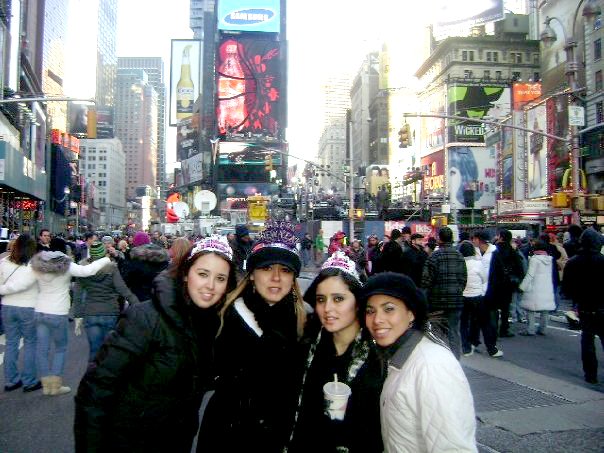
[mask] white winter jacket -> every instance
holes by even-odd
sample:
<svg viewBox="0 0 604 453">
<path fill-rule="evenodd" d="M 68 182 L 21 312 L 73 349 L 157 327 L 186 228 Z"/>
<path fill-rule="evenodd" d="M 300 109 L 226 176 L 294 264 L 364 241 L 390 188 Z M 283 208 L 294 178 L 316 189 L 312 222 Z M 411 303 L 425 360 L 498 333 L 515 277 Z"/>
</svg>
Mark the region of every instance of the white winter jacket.
<svg viewBox="0 0 604 453">
<path fill-rule="evenodd" d="M 524 278 L 519 287 L 523 292 L 520 305 L 524 309 L 531 311 L 546 311 L 555 309 L 555 303 L 553 281 L 553 274 L 554 258 L 548 255 L 535 254 L 529 257 L 528 269 Z"/>
<path fill-rule="evenodd" d="M 386 453 L 414 452 L 477 452 L 475 437 L 476 424 L 472 394 L 468 382 L 459 363 L 449 350 L 424 337 L 417 344 L 403 364 L 397 363 L 397 352 L 389 364 L 387 377 L 382 390 L 380 404 L 381 410 L 382 437 Z"/>
<path fill-rule="evenodd" d="M 485 280 L 483 284 L 483 290 L 482 295 L 486 295 L 488 284 L 489 278 L 490 268 L 492 257 L 494 252 L 497 251 L 497 247 L 493 244 L 489 244 L 488 248 L 482 256 L 482 262 L 483 268 L 485 272 Z"/>
<path fill-rule="evenodd" d="M 110 263 L 110 259 L 105 257 L 85 266 L 75 264 L 65 255 L 58 252 L 40 252 L 34 256 L 20 279 L 11 279 L 5 284 L 0 286 L 0 294 L 10 294 L 22 291 L 38 281 L 39 291 L 35 307 L 35 312 L 57 315 L 67 315 L 70 307 L 70 299 L 69 290 L 72 277 L 88 277 L 94 275 L 102 268 Z M 44 254 L 56 254 L 56 258 L 46 261 L 40 258 Z"/>
<path fill-rule="evenodd" d="M 38 286 L 34 280 L 30 285 L 19 292 L 8 294 L 0 291 L 0 295 L 2 295 L 2 305 L 13 306 L 27 308 L 31 308 L 35 307 L 36 302 L 38 295 Z M 17 282 L 25 278 L 29 272 L 26 264 L 19 265 L 14 263 L 7 257 L 0 261 L 0 283 L 4 284 L 6 283 Z"/>
<path fill-rule="evenodd" d="M 467 281 L 466 286 L 463 292 L 463 297 L 477 297 L 482 295 L 484 286 L 486 282 L 486 273 L 483 267 L 482 260 L 479 256 L 464 257 L 467 270 Z"/>
</svg>

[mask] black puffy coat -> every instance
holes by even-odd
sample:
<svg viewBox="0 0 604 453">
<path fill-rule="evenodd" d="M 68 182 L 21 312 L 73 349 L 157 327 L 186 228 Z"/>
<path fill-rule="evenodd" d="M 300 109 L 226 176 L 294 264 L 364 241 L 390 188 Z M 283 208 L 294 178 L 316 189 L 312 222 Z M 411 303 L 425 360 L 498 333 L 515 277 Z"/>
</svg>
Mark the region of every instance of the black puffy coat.
<svg viewBox="0 0 604 453">
<path fill-rule="evenodd" d="M 203 395 L 213 377 L 212 369 L 213 341 L 219 325 L 219 316 L 214 308 L 203 310 L 184 302 L 178 295 L 175 281 L 164 272 L 156 279 L 152 301 L 134 305 L 127 310 L 125 318 L 119 322 L 116 331 L 112 332 L 82 379 L 75 398 L 76 408 L 74 429 L 75 433 L 76 452 L 189 452 L 198 426 L 198 413 Z"/>
<path fill-rule="evenodd" d="M 369 335 L 365 333 L 361 339 L 369 348 L 369 354 L 352 381 L 347 380 L 350 365 L 353 361 L 353 343 L 344 354 L 337 356 L 332 335 L 323 330 L 311 364 L 308 364 L 308 352 L 304 358 L 307 363 L 307 370 L 298 417 L 293 437 L 288 449 L 289 453 L 335 453 L 339 447 L 346 447 L 350 453 L 379 453 L 383 451 L 380 423 L 380 396 L 385 376 L 382 366 Z M 344 421 L 331 420 L 325 413 L 323 386 L 332 379 L 337 372 L 339 382 L 346 382 L 351 388 L 352 392 L 347 405 Z"/>
<path fill-rule="evenodd" d="M 245 291 L 242 297 L 226 310 L 222 333 L 217 337 L 215 345 L 217 373 L 216 390 L 209 402 L 204 414 L 197 443 L 197 452 L 253 452 L 274 453 L 281 452 L 290 434 L 298 391 L 297 387 L 299 371 L 296 325 L 296 318 L 292 297 L 288 296 L 271 307 L 252 291 Z"/>
<path fill-rule="evenodd" d="M 130 259 L 126 260 L 121 270 L 124 281 L 141 302 L 146 301 L 151 299 L 151 295 L 153 279 L 168 267 L 170 259 L 167 250 L 153 244 L 147 244 L 133 248 L 130 254 Z"/>
</svg>

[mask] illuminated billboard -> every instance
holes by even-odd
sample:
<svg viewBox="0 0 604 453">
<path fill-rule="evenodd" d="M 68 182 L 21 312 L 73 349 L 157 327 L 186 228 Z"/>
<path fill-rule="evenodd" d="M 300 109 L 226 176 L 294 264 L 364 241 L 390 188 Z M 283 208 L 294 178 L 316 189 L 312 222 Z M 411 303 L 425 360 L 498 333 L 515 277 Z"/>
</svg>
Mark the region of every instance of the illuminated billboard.
<svg viewBox="0 0 604 453">
<path fill-rule="evenodd" d="M 173 39 L 171 43 L 170 100 L 169 118 L 171 126 L 176 126 L 179 121 L 190 117 L 193 113 L 193 105 L 198 98 L 201 92 L 201 41 L 197 40 L 193 40 Z"/>
<path fill-rule="evenodd" d="M 280 0 L 218 0 L 217 24 L 218 30 L 242 31 L 267 32 L 280 33 Z"/>
<path fill-rule="evenodd" d="M 504 85 L 486 84 L 453 84 L 448 87 L 448 115 L 480 119 L 486 116 L 496 120 L 501 119 L 509 115 L 511 110 L 511 97 L 510 88 Z M 449 120 L 448 132 L 449 142 L 461 142 L 484 143 L 484 124 L 459 120 Z"/>
<path fill-rule="evenodd" d="M 278 138 L 283 131 L 282 119 L 283 113 L 282 85 L 284 67 L 282 59 L 282 44 L 278 42 L 242 37 L 229 37 L 222 40 L 217 50 L 216 59 L 217 107 L 216 113 L 218 130 L 220 135 L 238 135 L 242 137 Z"/>
<path fill-rule="evenodd" d="M 219 146 L 219 156 L 218 161 L 219 165 L 265 165 L 265 160 L 267 156 L 271 156 L 272 165 L 281 165 L 282 161 L 282 157 L 281 150 L 275 147 L 266 146 L 261 144 L 248 143 L 242 142 L 221 142 Z"/>
<path fill-rule="evenodd" d="M 513 199 L 513 170 L 514 164 L 513 160 L 514 146 L 514 130 L 509 128 L 502 128 L 502 141 L 501 148 L 502 170 L 501 183 L 502 189 L 501 198 L 506 199 Z M 504 123 L 509 124 L 513 123 L 511 118 Z"/>
<path fill-rule="evenodd" d="M 512 92 L 513 104 L 513 110 L 519 110 L 523 107 L 528 103 L 540 97 L 542 92 L 541 87 L 541 83 L 523 83 L 517 82 L 513 84 Z"/>
<path fill-rule="evenodd" d="M 526 144 L 528 161 L 528 198 L 543 197 L 547 195 L 547 156 L 546 141 L 543 135 L 532 133 L 525 134 L 528 140 Z M 543 102 L 537 106 L 526 111 L 526 127 L 533 130 L 542 131 L 546 131 L 546 107 Z"/>
<path fill-rule="evenodd" d="M 494 147 L 487 148 L 483 147 L 449 147 L 448 173 L 449 199 L 452 207 L 461 208 L 476 208 L 486 208 L 495 206 L 496 192 L 496 153 Z"/>
<path fill-rule="evenodd" d="M 444 164 L 444 151 L 442 150 L 428 155 L 421 158 L 421 166 L 424 176 L 422 187 L 422 195 L 426 196 L 438 194 L 444 194 L 445 169 Z"/>
</svg>

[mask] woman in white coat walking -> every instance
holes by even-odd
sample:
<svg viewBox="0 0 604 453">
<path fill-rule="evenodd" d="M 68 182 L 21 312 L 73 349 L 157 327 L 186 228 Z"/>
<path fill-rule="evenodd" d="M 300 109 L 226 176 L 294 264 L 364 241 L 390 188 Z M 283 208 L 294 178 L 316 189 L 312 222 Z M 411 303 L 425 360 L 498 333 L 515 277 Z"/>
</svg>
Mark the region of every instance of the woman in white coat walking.
<svg viewBox="0 0 604 453">
<path fill-rule="evenodd" d="M 0 294 L 9 294 L 23 291 L 37 282 L 39 291 L 35 307 L 35 315 L 37 339 L 36 356 L 36 364 L 45 395 L 58 395 L 67 393 L 72 389 L 62 385 L 62 376 L 64 368 L 68 337 L 68 314 L 70 307 L 70 296 L 69 291 L 72 277 L 86 277 L 94 275 L 101 269 L 111 263 L 110 259 L 106 257 L 85 266 L 76 265 L 63 251 L 44 251 L 34 255 L 26 272 L 19 280 L 9 281 L 0 287 Z M 54 343 L 54 354 L 52 362 L 50 358 L 50 342 Z"/>
<path fill-rule="evenodd" d="M 521 299 L 521 308 L 527 310 L 527 330 L 519 335 L 528 336 L 535 336 L 535 317 L 539 312 L 540 316 L 539 327 L 536 332 L 539 335 L 545 335 L 545 330 L 547 327 L 549 312 L 555 309 L 554 274 L 558 270 L 554 265 L 554 258 L 547 253 L 547 244 L 539 239 L 534 244 L 533 255 L 529 257 L 528 270 L 519 288 L 523 293 Z"/>
</svg>

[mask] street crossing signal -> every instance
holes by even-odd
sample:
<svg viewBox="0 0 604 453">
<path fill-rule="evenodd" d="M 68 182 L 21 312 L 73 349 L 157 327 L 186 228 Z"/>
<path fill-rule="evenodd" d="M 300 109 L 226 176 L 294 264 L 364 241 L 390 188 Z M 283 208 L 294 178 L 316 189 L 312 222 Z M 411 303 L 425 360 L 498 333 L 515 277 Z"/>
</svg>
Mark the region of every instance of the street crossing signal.
<svg viewBox="0 0 604 453">
<path fill-rule="evenodd" d="M 272 155 L 271 154 L 267 154 L 265 157 L 265 170 L 268 171 L 272 171 L 273 169 Z"/>
<path fill-rule="evenodd" d="M 399 131 L 399 148 L 405 148 L 411 145 L 411 137 L 410 124 L 406 123 L 405 123 Z"/>
</svg>

